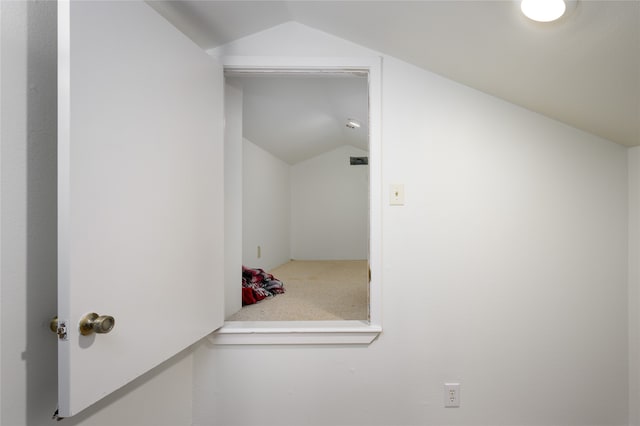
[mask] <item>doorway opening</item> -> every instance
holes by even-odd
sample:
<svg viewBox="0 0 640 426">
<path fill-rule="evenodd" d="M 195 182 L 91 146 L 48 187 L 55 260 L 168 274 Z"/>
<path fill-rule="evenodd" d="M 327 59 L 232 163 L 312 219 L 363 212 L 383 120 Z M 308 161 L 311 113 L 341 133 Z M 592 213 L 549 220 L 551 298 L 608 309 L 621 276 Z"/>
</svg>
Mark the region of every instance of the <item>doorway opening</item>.
<svg viewBox="0 0 640 426">
<path fill-rule="evenodd" d="M 241 228 L 241 260 L 243 271 L 262 269 L 284 284 L 284 293 L 276 292 L 255 304 L 243 297 L 241 310 L 236 302 L 233 309 L 227 309 L 227 321 L 369 321 L 370 176 L 369 171 L 369 72 L 360 70 L 324 71 L 226 71 L 227 94 L 235 97 L 236 114 L 241 110 L 241 119 L 227 117 L 228 125 L 239 127 L 226 143 L 242 145 L 233 147 L 240 170 L 233 175 L 241 180 L 241 185 L 235 184 L 235 191 L 241 190 L 241 223 L 236 219 L 235 228 Z M 251 290 L 241 289 L 241 278 L 232 293 L 251 294 Z"/>
</svg>

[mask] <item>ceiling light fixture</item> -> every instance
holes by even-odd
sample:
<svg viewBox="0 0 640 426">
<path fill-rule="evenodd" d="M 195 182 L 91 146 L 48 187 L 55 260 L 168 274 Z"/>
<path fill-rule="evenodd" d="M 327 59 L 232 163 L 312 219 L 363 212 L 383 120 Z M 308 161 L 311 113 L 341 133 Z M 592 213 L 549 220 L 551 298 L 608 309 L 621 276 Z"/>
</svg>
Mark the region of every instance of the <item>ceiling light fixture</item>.
<svg viewBox="0 0 640 426">
<path fill-rule="evenodd" d="M 360 122 L 358 120 L 352 119 L 351 118 L 347 120 L 346 127 L 350 128 L 351 129 L 360 128 L 361 126 Z"/>
<path fill-rule="evenodd" d="M 521 10 L 525 16 L 532 20 L 540 22 L 552 22 L 562 17 L 565 13 L 567 6 L 564 0 L 521 0 Z"/>
</svg>

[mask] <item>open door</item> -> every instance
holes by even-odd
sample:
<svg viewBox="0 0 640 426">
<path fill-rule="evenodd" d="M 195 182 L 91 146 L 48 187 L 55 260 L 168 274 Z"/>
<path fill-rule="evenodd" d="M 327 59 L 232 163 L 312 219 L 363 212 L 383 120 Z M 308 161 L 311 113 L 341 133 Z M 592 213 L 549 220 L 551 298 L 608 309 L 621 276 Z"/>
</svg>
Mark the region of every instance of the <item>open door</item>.
<svg viewBox="0 0 640 426">
<path fill-rule="evenodd" d="M 223 174 L 223 78 L 221 66 L 143 2 L 59 1 L 59 185 L 58 367 L 59 371 L 59 416 L 72 416 L 217 329 L 223 322 L 223 231 L 224 209 Z M 88 335 L 81 334 L 80 322 L 91 312 L 105 317 L 85 323 Z"/>
</svg>

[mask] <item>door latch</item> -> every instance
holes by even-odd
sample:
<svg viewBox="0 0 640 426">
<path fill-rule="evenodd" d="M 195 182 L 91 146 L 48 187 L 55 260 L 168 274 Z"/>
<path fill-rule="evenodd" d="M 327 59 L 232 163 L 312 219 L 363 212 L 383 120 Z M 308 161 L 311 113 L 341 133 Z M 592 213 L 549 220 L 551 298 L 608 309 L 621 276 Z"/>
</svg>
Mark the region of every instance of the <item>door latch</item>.
<svg viewBox="0 0 640 426">
<path fill-rule="evenodd" d="M 50 321 L 49 326 L 50 330 L 58 335 L 59 340 L 68 340 L 68 330 L 67 326 L 68 320 L 59 320 L 57 316 Z"/>
</svg>

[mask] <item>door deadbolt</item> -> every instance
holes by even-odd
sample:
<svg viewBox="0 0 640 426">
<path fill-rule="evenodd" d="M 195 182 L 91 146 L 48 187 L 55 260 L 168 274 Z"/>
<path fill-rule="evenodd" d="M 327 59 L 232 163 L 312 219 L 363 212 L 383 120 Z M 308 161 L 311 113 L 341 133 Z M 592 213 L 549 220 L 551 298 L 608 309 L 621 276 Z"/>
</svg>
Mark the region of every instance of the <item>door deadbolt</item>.
<svg viewBox="0 0 640 426">
<path fill-rule="evenodd" d="M 82 317 L 79 324 L 79 329 L 81 334 L 86 336 L 94 333 L 103 334 L 108 333 L 112 330 L 115 325 L 115 319 L 111 316 L 103 315 L 99 315 L 96 313 L 90 313 Z"/>
</svg>

